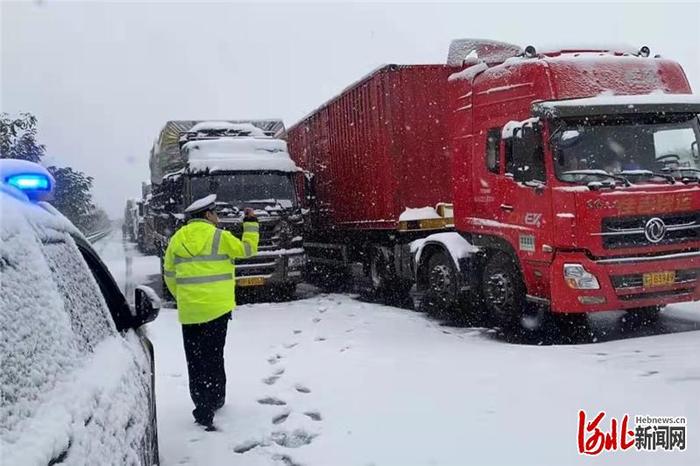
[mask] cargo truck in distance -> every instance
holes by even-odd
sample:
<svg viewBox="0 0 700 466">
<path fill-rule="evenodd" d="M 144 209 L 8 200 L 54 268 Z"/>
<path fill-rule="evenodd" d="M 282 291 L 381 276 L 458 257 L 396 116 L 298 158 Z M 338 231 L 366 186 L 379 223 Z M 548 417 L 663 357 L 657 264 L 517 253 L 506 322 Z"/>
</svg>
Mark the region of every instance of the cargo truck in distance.
<svg viewBox="0 0 700 466">
<path fill-rule="evenodd" d="M 286 142 L 278 137 L 285 131 L 282 122 L 278 120 L 212 122 L 200 121 L 170 121 L 165 124 L 153 146 L 150 159 L 151 181 L 152 188 L 148 201 L 147 236 L 162 259 L 170 237 L 185 221 L 184 210 L 193 201 L 212 193 L 217 195 L 217 209 L 220 220 L 219 228 L 227 229 L 240 238 L 242 233 L 243 209 L 249 207 L 255 209 L 260 225 L 260 241 L 256 257 L 236 261 L 236 287 L 266 288 L 272 294 L 283 299 L 291 298 L 301 277 L 304 264 L 303 243 L 303 221 L 297 185 L 301 184 L 302 173 L 289 157 Z"/>
<path fill-rule="evenodd" d="M 700 155 L 698 151 L 700 98 L 694 96 L 681 66 L 672 60 L 650 56 L 648 48 L 629 50 L 610 47 L 539 50 L 496 42 L 464 40 L 452 43 L 447 65 L 384 66 L 365 77 L 288 130 L 290 153 L 298 165 L 314 174 L 310 184 L 307 256 L 313 268 L 341 274 L 351 262 L 362 262 L 376 291 L 391 289 L 403 293 L 415 282 L 415 303 L 429 309 L 484 313 L 505 327 L 527 333 L 549 322 L 578 322 L 589 312 L 625 310 L 651 319 L 666 304 L 700 299 Z"/>
</svg>

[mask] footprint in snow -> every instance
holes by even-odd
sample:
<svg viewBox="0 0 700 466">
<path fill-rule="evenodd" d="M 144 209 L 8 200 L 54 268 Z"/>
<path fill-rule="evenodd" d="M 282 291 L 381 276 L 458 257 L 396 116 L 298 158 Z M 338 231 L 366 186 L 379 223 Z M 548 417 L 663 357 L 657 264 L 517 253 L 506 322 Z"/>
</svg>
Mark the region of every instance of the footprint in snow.
<svg viewBox="0 0 700 466">
<path fill-rule="evenodd" d="M 351 348 L 351 346 L 346 346 L 344 347 L 339 350 L 340 352 L 344 352 Z"/>
<path fill-rule="evenodd" d="M 302 330 L 301 330 L 295 329 L 297 330 L 293 330 L 293 332 L 294 334 L 298 334 L 302 333 Z"/>
<path fill-rule="evenodd" d="M 272 456 L 273 460 L 283 465 L 284 466 L 302 466 L 302 465 L 294 461 L 290 456 L 281 454 L 276 454 Z"/>
<path fill-rule="evenodd" d="M 320 412 L 315 411 L 312 411 L 308 412 L 304 412 L 304 415 L 315 421 L 321 421 L 322 419 Z"/>
<path fill-rule="evenodd" d="M 256 440 L 248 440 L 237 446 L 233 449 L 235 453 L 242 454 L 247 452 L 257 447 L 261 446 L 261 442 L 260 442 Z"/>
<path fill-rule="evenodd" d="M 302 429 L 296 429 L 292 432 L 282 431 L 277 431 L 272 433 L 270 437 L 272 441 L 281 446 L 288 448 L 298 448 L 302 446 L 310 444 L 315 436 L 315 435 L 305 431 Z"/>
<path fill-rule="evenodd" d="M 269 364 L 273 365 L 278 363 L 283 357 L 279 354 L 275 354 L 275 355 L 268 358 L 267 361 Z"/>
<path fill-rule="evenodd" d="M 277 369 L 276 369 L 273 374 L 277 376 L 280 376 L 284 374 L 285 373 L 285 369 L 281 367 Z"/>
<path fill-rule="evenodd" d="M 289 349 L 293 348 L 299 344 L 298 342 L 293 342 L 295 343 L 287 343 L 283 345 L 285 347 L 283 348 Z"/>
<path fill-rule="evenodd" d="M 298 392 L 306 394 L 311 393 L 311 390 L 307 387 L 303 385 L 299 384 L 298 383 L 295 387 L 295 388 Z"/>
<path fill-rule="evenodd" d="M 280 377 L 279 375 L 272 375 L 261 380 L 267 385 L 274 385 Z"/>
<path fill-rule="evenodd" d="M 326 341 L 326 338 L 324 337 L 316 337 L 314 341 L 321 342 Z"/>
<path fill-rule="evenodd" d="M 645 377 L 651 376 L 659 373 L 660 372 L 655 370 L 651 370 L 644 373 L 640 374 L 640 376 Z"/>
<path fill-rule="evenodd" d="M 325 313 L 327 310 L 327 308 L 323 307 L 325 308 L 319 308 L 318 311 L 320 313 Z"/>
<path fill-rule="evenodd" d="M 290 412 L 285 412 L 273 417 L 272 422 L 274 425 L 280 424 L 286 421 L 290 414 Z"/>
<path fill-rule="evenodd" d="M 321 321 L 321 318 L 317 317 L 315 318 L 313 318 L 312 321 L 313 323 L 317 323 Z"/>
<path fill-rule="evenodd" d="M 261 399 L 257 400 L 259 404 L 265 405 L 282 406 L 286 405 L 286 402 L 277 398 L 273 397 L 266 397 Z"/>
</svg>

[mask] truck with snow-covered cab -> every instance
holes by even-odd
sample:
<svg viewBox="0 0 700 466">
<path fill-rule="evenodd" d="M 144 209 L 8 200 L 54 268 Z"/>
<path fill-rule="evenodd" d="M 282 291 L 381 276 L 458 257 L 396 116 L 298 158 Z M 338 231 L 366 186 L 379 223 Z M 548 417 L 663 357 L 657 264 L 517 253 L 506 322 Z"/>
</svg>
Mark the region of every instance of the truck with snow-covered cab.
<svg viewBox="0 0 700 466">
<path fill-rule="evenodd" d="M 254 288 L 265 287 L 281 298 L 292 298 L 301 279 L 304 257 L 302 234 L 303 220 L 299 198 L 300 170 L 288 156 L 286 142 L 279 137 L 284 133 L 284 126 L 280 120 L 231 121 L 167 121 L 153 147 L 150 160 L 152 192 L 148 207 L 151 213 L 147 222 L 152 222 L 154 246 L 162 258 L 170 237 L 185 220 L 183 212 L 190 203 L 209 194 L 217 194 L 217 209 L 220 220 L 219 226 L 238 236 L 242 233 L 243 209 L 248 206 L 255 210 L 260 226 L 260 242 L 256 257 L 236 261 L 236 286 Z"/>
<path fill-rule="evenodd" d="M 571 322 L 590 312 L 622 309 L 651 318 L 667 303 L 700 300 L 700 155 L 698 151 L 700 98 L 694 96 L 681 66 L 672 60 L 650 56 L 648 48 L 633 50 L 614 47 L 586 47 L 540 51 L 497 42 L 472 40 L 452 44 L 448 65 L 432 65 L 434 77 L 427 82 L 420 80 L 428 66 L 386 66 L 359 82 L 289 130 L 290 151 L 298 164 L 316 174 L 316 205 L 329 215 L 332 227 L 319 234 L 321 242 L 339 245 L 354 243 L 370 262 L 375 249 L 382 252 L 382 270 L 385 280 L 415 279 L 418 304 L 437 304 L 439 309 L 460 310 L 463 296 L 503 324 L 524 331 L 537 328 L 555 316 Z M 413 219 L 411 224 L 422 229 L 420 242 L 404 235 L 397 214 L 407 207 L 420 207 L 404 193 L 406 181 L 413 190 L 453 203 L 452 232 L 429 236 L 423 227 L 433 225 L 437 218 Z M 360 186 L 370 186 L 359 199 L 340 178 L 344 164 L 353 164 Z M 410 174 L 385 177 L 383 168 L 407 159 L 413 167 Z M 398 201 L 390 216 L 374 216 L 374 210 Z M 361 143 L 345 150 L 338 142 L 348 140 Z M 402 101 L 404 107 L 386 106 L 387 99 Z M 396 138 L 396 133 L 409 132 L 414 139 Z M 426 167 L 422 177 L 415 173 L 415 166 Z M 361 205 L 373 205 L 363 213 Z"/>
</svg>

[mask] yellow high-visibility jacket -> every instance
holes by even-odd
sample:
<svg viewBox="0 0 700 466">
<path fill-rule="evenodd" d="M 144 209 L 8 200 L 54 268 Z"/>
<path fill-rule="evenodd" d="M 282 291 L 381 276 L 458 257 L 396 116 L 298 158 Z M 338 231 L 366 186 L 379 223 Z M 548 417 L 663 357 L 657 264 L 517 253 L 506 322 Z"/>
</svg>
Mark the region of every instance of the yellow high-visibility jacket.
<svg viewBox="0 0 700 466">
<path fill-rule="evenodd" d="M 209 322 L 234 309 L 235 305 L 235 272 L 234 259 L 248 257 L 257 254 L 259 238 L 259 226 L 257 222 L 244 222 L 242 239 L 240 240 L 227 231 L 219 229 L 211 223 L 202 219 L 193 219 L 178 230 L 169 241 L 164 260 L 164 276 L 166 284 L 172 295 L 176 298 L 180 324 L 191 324 Z"/>
</svg>

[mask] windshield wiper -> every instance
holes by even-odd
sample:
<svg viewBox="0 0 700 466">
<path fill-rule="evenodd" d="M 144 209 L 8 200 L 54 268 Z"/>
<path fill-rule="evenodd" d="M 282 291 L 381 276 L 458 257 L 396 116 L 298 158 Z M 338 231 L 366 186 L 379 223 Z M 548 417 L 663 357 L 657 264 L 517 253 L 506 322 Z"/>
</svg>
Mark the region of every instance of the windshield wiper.
<svg viewBox="0 0 700 466">
<path fill-rule="evenodd" d="M 696 181 L 700 182 L 700 169 L 696 168 L 688 167 L 678 167 L 674 168 L 666 167 L 662 169 L 663 172 L 667 172 L 669 176 L 674 177 L 670 173 L 675 171 L 682 173 L 680 178 L 682 182 L 686 183 L 690 181 Z M 695 176 L 690 177 L 682 174 L 685 172 L 695 173 Z"/>
<path fill-rule="evenodd" d="M 624 170 L 619 174 L 628 177 L 643 177 L 643 176 L 651 178 L 655 177 L 662 178 L 667 181 L 671 184 L 675 184 L 676 180 L 672 175 L 668 174 L 658 173 L 648 170 Z"/>
<path fill-rule="evenodd" d="M 618 181 L 622 182 L 625 187 L 631 186 L 631 182 L 623 176 L 619 175 L 611 174 L 603 170 L 572 170 L 561 173 L 563 175 L 574 175 L 593 176 L 597 176 L 609 178 Z"/>
</svg>

